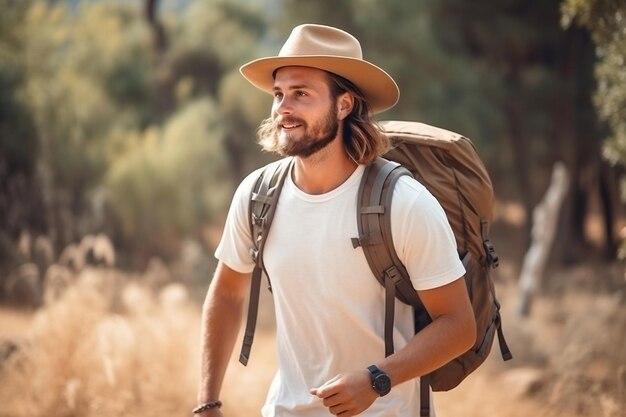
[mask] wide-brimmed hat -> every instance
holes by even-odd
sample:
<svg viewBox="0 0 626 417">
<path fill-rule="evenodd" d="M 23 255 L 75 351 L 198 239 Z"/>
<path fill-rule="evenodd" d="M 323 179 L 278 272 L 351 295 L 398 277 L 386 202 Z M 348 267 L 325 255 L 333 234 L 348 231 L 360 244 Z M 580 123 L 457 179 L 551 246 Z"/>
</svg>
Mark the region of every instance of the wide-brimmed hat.
<svg viewBox="0 0 626 417">
<path fill-rule="evenodd" d="M 257 59 L 242 66 L 239 70 L 245 78 L 258 88 L 269 93 L 273 92 L 275 70 L 288 66 L 304 66 L 324 70 L 338 75 L 350 81 L 358 87 L 364 95 L 374 113 L 379 113 L 392 107 L 397 103 L 399 96 L 398 86 L 388 73 L 377 66 L 363 59 L 361 47 L 359 41 L 347 32 L 336 28 L 321 25 L 305 24 L 294 28 L 277 56 Z"/>
</svg>

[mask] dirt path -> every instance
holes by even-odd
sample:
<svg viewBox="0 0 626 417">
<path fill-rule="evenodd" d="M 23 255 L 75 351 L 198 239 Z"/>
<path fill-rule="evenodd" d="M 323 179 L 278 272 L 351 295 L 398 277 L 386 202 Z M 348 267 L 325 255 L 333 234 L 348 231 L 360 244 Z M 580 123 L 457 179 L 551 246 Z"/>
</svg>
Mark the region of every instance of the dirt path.
<svg viewBox="0 0 626 417">
<path fill-rule="evenodd" d="M 492 417 L 553 416 L 548 410 L 526 395 L 526 385 L 524 378 L 520 379 L 516 377 L 517 371 L 506 371 L 501 373 L 496 371 L 489 364 L 478 370 L 458 387 L 448 392 L 442 393 L 435 393 L 436 409 L 439 417 L 471 417 L 488 416 Z M 492 354 L 497 358 L 497 353 Z"/>
</svg>

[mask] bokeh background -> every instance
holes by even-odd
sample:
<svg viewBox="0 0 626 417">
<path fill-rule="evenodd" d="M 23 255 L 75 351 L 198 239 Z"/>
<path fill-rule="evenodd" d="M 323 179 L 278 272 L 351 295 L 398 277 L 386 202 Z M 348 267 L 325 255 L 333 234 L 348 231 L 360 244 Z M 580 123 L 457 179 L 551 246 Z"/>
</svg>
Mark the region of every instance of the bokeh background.
<svg viewBox="0 0 626 417">
<path fill-rule="evenodd" d="M 186 416 L 195 403 L 198 368 L 199 309 L 215 266 L 214 253 L 234 187 L 249 172 L 276 157 L 261 153 L 254 138 L 257 125 L 269 114 L 270 98 L 252 87 L 238 73 L 239 66 L 254 58 L 275 54 L 294 25 L 307 22 L 333 25 L 351 32 L 362 42 L 365 58 L 388 70 L 402 91 L 399 104 L 379 118 L 417 120 L 461 133 L 473 140 L 492 177 L 497 198 L 496 217 L 491 233 L 502 264 L 494 273 L 514 362 L 500 363 L 496 347 L 491 360 L 457 390 L 439 396 L 439 416 L 624 416 L 626 407 L 626 284 L 620 246 L 625 234 L 623 173 L 626 160 L 626 2 L 620 0 L 91 0 L 0 0 L 0 416 Z M 256 415 L 275 367 L 271 297 L 265 296 L 258 341 L 248 370 L 232 365 L 224 390 L 225 412 L 232 416 Z M 564 165 L 570 180 L 554 226 L 555 237 L 537 270 L 532 302 L 520 308 L 520 278 L 533 237 L 533 210 L 543 201 L 557 163 Z"/>
</svg>

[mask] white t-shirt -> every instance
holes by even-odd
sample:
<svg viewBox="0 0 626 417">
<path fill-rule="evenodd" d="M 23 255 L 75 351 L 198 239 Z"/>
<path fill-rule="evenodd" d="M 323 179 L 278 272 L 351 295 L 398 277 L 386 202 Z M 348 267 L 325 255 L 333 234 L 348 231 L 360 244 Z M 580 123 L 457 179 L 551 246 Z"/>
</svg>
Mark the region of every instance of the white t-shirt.
<svg viewBox="0 0 626 417">
<path fill-rule="evenodd" d="M 306 194 L 296 187 L 289 174 L 282 190 L 264 251 L 264 262 L 272 284 L 277 327 L 277 342 L 279 369 L 272 383 L 262 413 L 264 417 L 329 417 L 329 413 L 320 400 L 308 392 L 310 388 L 317 387 L 339 373 L 363 369 L 384 357 L 384 289 L 371 272 L 361 248 L 353 248 L 351 238 L 358 236 L 356 209 L 358 188 L 365 166 L 359 166 L 343 184 L 328 193 L 317 195 Z M 456 243 L 445 214 L 438 202 L 419 182 L 403 176 L 397 183 L 392 200 L 392 234 L 397 253 L 409 272 L 415 288 L 421 290 L 442 286 L 461 277 L 465 272 L 456 252 Z M 251 244 L 248 216 L 249 193 L 258 175 L 258 170 L 246 178 L 235 193 L 221 241 L 216 251 L 216 257 L 234 270 L 245 273 L 253 271 L 254 263 L 248 252 Z M 361 416 L 411 417 L 419 415 L 419 380 L 415 379 L 393 387 L 389 394 L 376 400 Z M 394 346 L 399 351 L 414 335 L 411 307 L 397 301 L 395 305 Z"/>
</svg>

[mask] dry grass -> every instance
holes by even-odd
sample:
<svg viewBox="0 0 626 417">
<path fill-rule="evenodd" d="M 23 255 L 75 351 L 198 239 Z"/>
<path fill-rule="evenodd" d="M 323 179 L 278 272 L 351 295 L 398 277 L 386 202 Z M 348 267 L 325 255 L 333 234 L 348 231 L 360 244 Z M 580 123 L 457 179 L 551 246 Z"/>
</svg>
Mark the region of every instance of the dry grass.
<svg viewBox="0 0 626 417">
<path fill-rule="evenodd" d="M 81 417 L 188 416 L 195 403 L 199 365 L 200 306 L 190 300 L 186 288 L 172 283 L 172 276 L 164 265 L 154 261 L 143 275 L 131 276 L 106 266 L 86 266 L 78 272 L 70 265 L 52 264 L 46 271 L 41 295 L 44 305 L 32 315 L 28 312 L 0 309 L 0 417 Z M 503 305 L 507 338 L 515 354 L 515 361 L 502 363 L 495 348 L 490 360 L 460 387 L 447 393 L 435 394 L 438 412 L 441 417 L 466 416 L 520 417 L 530 415 L 542 417 L 622 417 L 626 404 L 626 352 L 623 342 L 626 329 L 625 291 L 622 265 L 583 265 L 554 271 L 547 280 L 529 318 L 519 319 L 514 312 L 517 295 L 516 268 L 504 259 L 498 273 L 499 298 Z M 237 363 L 238 341 L 223 387 L 224 414 L 236 417 L 258 415 L 276 366 L 272 300 L 267 291 L 262 291 L 259 327 L 250 364 L 246 369 Z"/>
<path fill-rule="evenodd" d="M 0 369 L 0 417 L 41 416 L 159 416 L 188 415 L 195 402 L 197 374 L 199 317 L 198 306 L 188 300 L 185 288 L 172 284 L 157 293 L 139 284 L 119 284 L 128 280 L 121 273 L 102 268 L 84 270 L 62 291 L 49 289 L 46 305 L 38 311 L 26 336 L 17 342 L 18 350 L 5 360 Z"/>
</svg>

